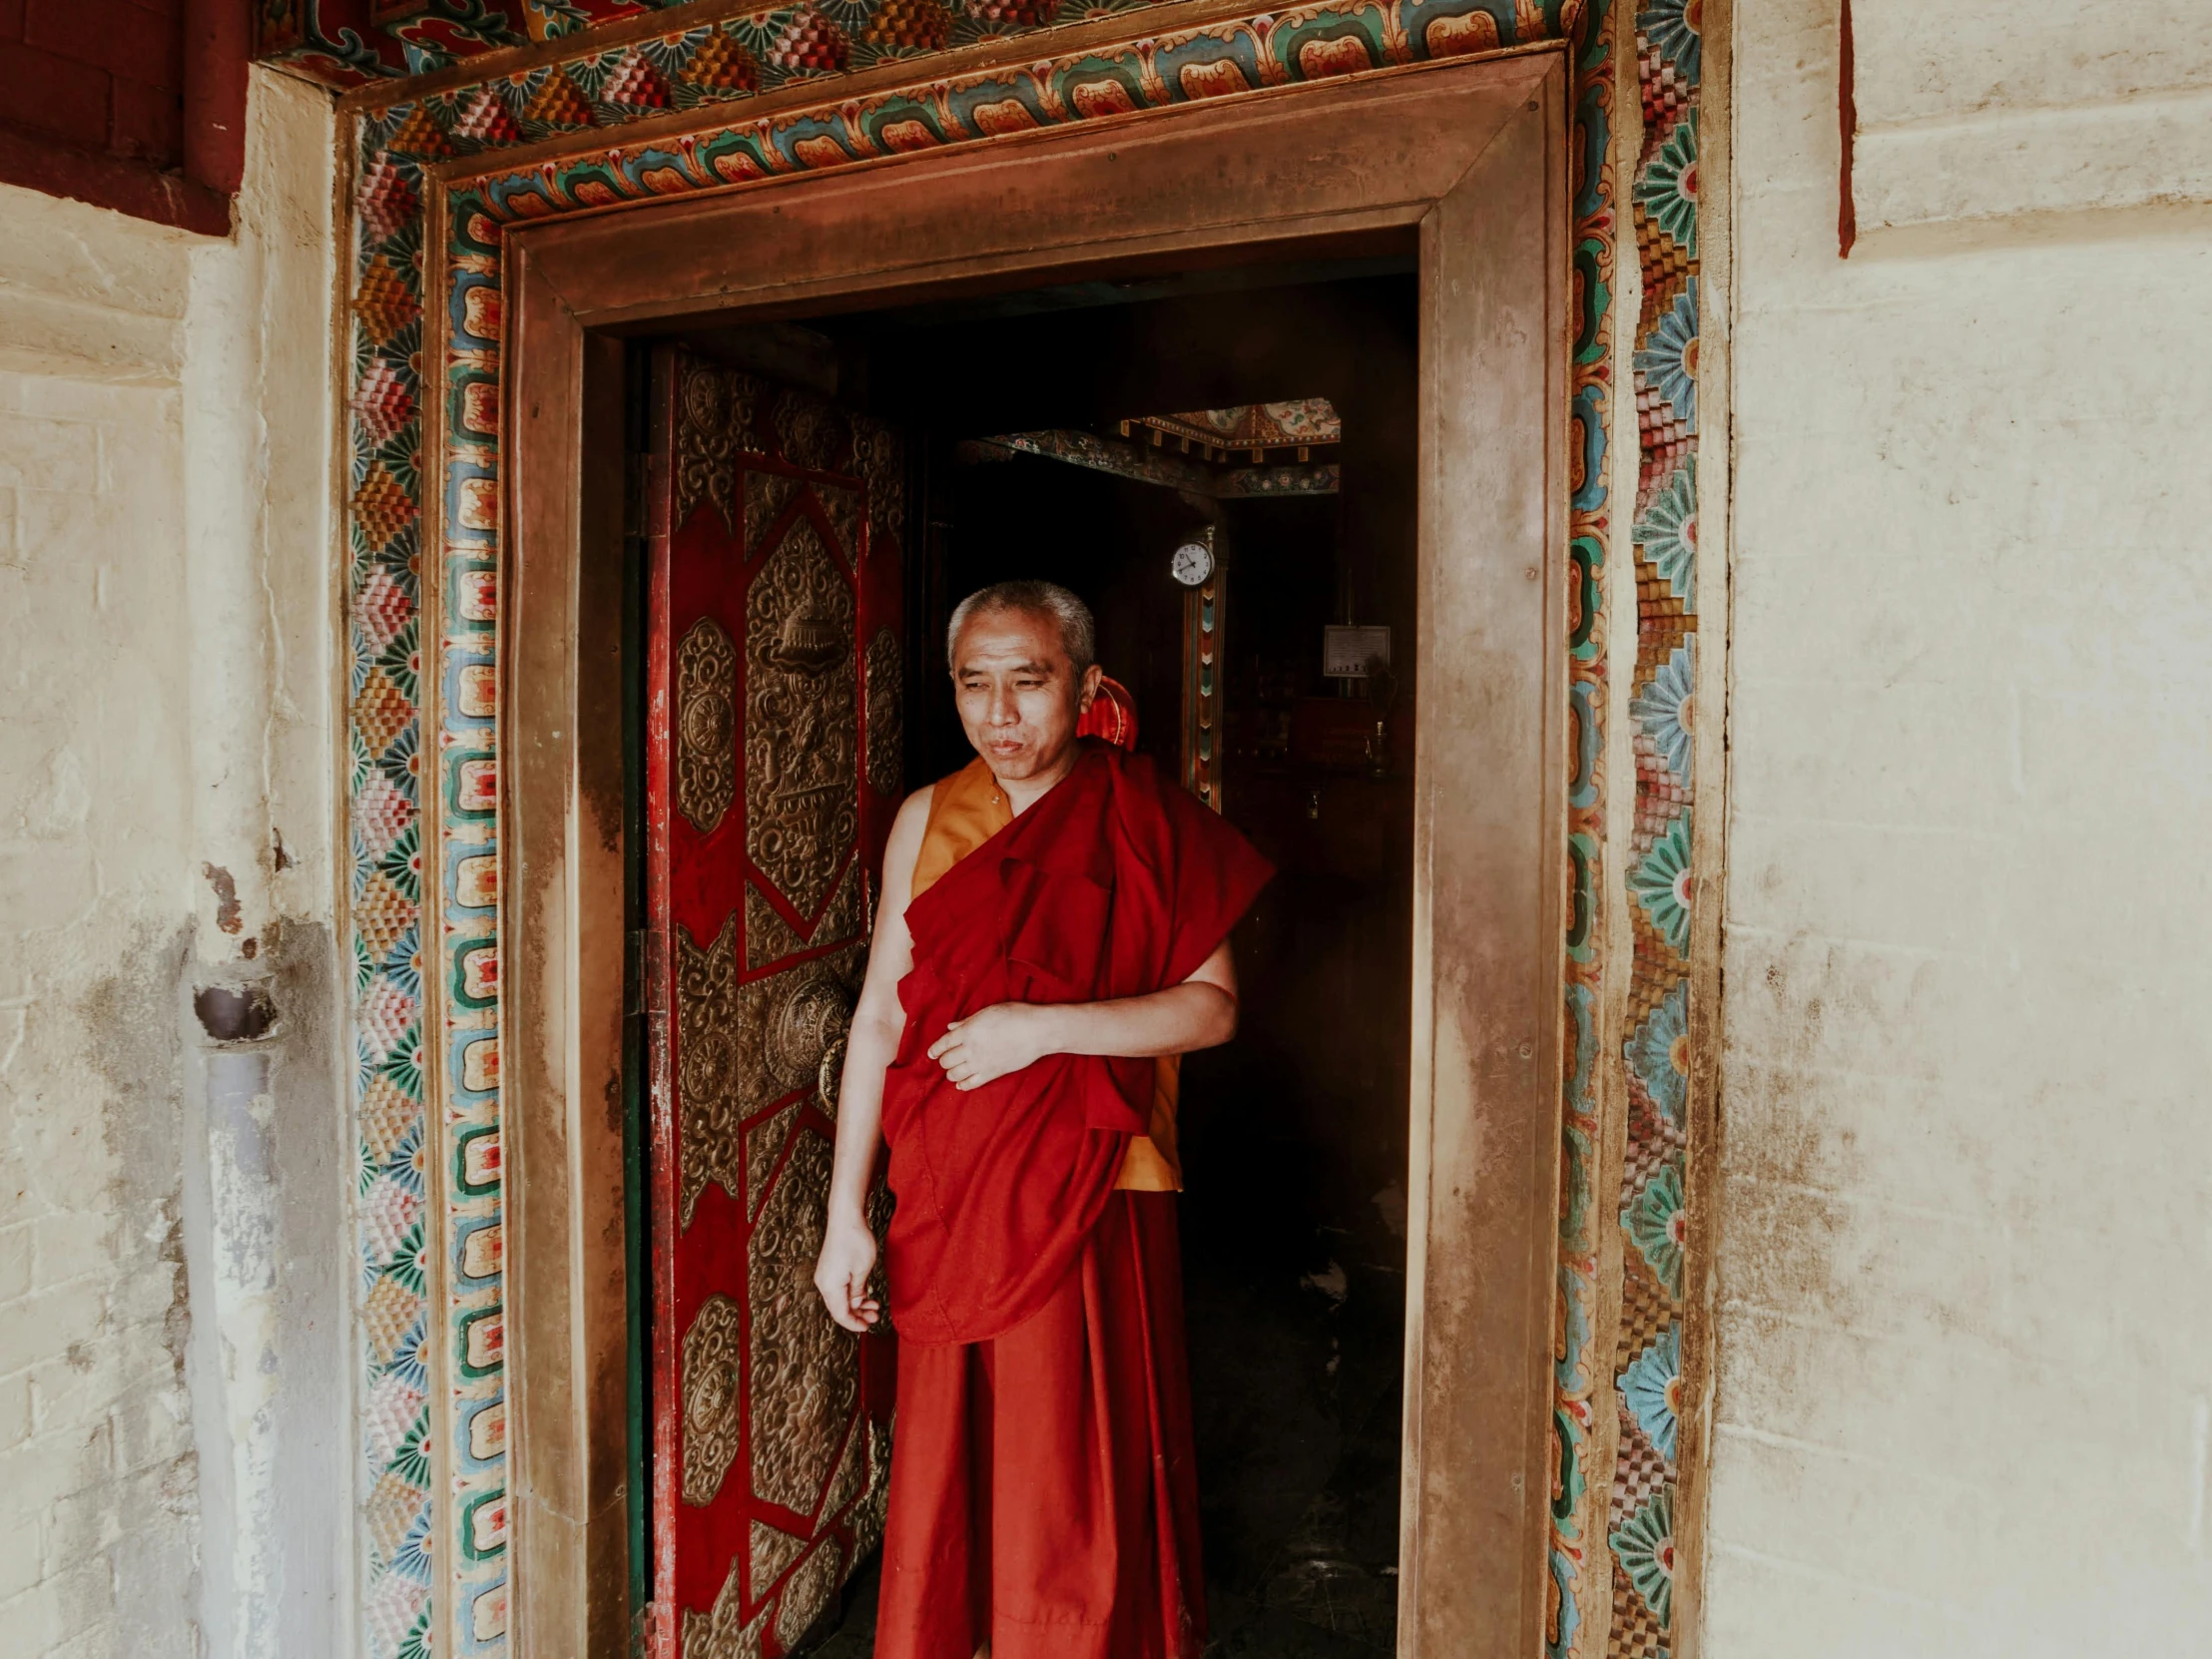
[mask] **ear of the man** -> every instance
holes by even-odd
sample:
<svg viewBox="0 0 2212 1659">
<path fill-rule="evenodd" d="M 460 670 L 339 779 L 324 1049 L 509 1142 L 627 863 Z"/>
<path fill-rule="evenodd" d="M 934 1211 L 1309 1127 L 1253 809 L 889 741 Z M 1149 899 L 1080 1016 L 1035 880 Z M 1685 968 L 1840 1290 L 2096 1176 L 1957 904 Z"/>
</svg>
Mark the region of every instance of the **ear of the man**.
<svg viewBox="0 0 2212 1659">
<path fill-rule="evenodd" d="M 1094 663 L 1085 670 L 1079 682 L 1077 704 L 1078 714 L 1087 712 L 1095 700 L 1104 677 L 1102 667 Z"/>
</svg>

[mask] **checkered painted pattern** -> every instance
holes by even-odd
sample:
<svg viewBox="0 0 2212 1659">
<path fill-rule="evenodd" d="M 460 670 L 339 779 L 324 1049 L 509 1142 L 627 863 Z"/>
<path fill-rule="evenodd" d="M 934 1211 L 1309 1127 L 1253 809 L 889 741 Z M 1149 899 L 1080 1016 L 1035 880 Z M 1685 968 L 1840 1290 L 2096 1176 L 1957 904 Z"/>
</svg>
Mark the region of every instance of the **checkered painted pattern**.
<svg viewBox="0 0 2212 1659">
<path fill-rule="evenodd" d="M 1638 612 L 1631 712 L 1636 771 L 1628 879 L 1634 937 L 1626 1047 L 1629 1105 L 1619 1210 L 1623 1263 L 1620 1324 L 1612 1350 L 1620 1448 L 1607 1507 L 1607 1537 L 1613 1560 L 1608 1654 L 1624 1659 L 1662 1659 L 1670 1652 L 1680 1396 L 1692 841 L 1695 796 L 1692 762 L 1697 621 L 1695 548 L 1699 259 L 1698 108 L 1701 66 L 1701 0 L 1660 0 L 1637 13 L 1635 45 L 1644 139 L 1630 196 L 1643 296 L 1632 360 L 1638 436 L 1638 501 L 1632 532 Z"/>
</svg>

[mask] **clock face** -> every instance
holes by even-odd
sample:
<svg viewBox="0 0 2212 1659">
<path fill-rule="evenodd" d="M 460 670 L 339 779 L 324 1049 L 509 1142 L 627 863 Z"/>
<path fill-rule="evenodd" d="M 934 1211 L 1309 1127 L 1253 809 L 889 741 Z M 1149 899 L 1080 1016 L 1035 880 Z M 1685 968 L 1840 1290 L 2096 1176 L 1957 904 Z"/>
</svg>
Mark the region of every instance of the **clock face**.
<svg viewBox="0 0 2212 1659">
<path fill-rule="evenodd" d="M 1214 556 L 1211 549 L 1202 541 L 1192 540 L 1178 547 L 1171 558 L 1171 573 L 1177 581 L 1187 586 L 1195 587 L 1201 584 L 1212 574 L 1214 567 Z"/>
</svg>

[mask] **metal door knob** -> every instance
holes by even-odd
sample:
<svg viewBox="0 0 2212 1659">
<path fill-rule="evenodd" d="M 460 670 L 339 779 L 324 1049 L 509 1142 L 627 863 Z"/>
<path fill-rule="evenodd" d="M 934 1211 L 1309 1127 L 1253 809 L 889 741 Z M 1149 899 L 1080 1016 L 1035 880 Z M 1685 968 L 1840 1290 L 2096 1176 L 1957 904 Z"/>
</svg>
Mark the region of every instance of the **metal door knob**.
<svg viewBox="0 0 2212 1659">
<path fill-rule="evenodd" d="M 795 1082 L 812 1077 L 826 1111 L 834 1114 L 837 1087 L 854 1005 L 854 994 L 839 980 L 822 972 L 796 987 L 783 1001 L 774 1018 L 768 1036 L 769 1057 L 777 1073 Z"/>
</svg>

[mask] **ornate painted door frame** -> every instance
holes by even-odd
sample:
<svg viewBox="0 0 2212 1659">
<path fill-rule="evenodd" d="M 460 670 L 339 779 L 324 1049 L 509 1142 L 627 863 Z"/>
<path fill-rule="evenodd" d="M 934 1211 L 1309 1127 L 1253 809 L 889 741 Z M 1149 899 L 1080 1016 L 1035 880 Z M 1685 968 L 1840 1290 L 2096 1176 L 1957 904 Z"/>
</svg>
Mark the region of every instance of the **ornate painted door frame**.
<svg viewBox="0 0 2212 1659">
<path fill-rule="evenodd" d="M 513 1631 L 526 1651 L 616 1654 L 626 1641 L 620 1129 L 605 1109 L 619 1065 L 620 754 L 608 626 L 593 600 L 620 516 L 619 329 L 1047 277 L 1411 240 L 1421 265 L 1420 662 L 1437 665 L 1417 701 L 1413 1147 L 1400 1652 L 1410 1659 L 1526 1659 L 1544 1642 L 1551 1513 L 1550 1419 L 1560 1172 L 1566 868 L 1569 294 L 1566 68 L 1558 51 L 1403 68 L 1089 121 L 1121 73 L 1154 76 L 1170 40 L 1020 70 L 1029 132 L 998 116 L 924 154 L 896 156 L 899 121 L 957 126 L 989 103 L 942 86 L 726 130 L 806 170 L 830 132 L 869 132 L 879 160 L 700 195 L 702 155 L 736 155 L 713 131 L 481 174 L 441 169 L 432 219 L 445 301 L 444 363 L 480 366 L 500 410 L 499 474 L 457 466 L 446 511 L 497 524 L 504 557 L 501 848 L 509 1241 L 507 1335 Z M 670 200 L 612 214 L 591 178 L 665 154 Z M 1257 22 L 1192 34 L 1216 45 L 1259 38 Z"/>
</svg>

